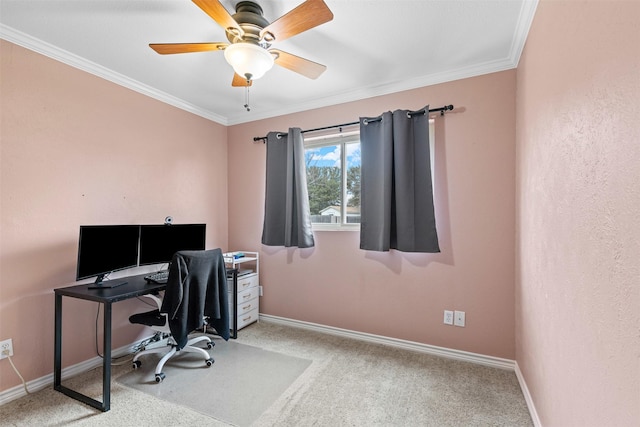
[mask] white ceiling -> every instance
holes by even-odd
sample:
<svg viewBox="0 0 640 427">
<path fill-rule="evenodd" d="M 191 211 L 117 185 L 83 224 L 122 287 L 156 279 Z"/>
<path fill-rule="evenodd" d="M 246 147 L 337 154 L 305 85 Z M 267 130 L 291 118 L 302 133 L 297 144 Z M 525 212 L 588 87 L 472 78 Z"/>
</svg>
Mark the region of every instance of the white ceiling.
<svg viewBox="0 0 640 427">
<path fill-rule="evenodd" d="M 325 65 L 328 69 L 315 81 L 280 67 L 276 66 L 254 84 L 250 91 L 251 112 L 244 110 L 245 89 L 231 86 L 233 70 L 224 60 L 223 52 L 214 51 L 174 55 L 159 55 L 148 47 L 148 43 L 162 43 L 227 41 L 223 29 L 190 0 L 0 0 L 0 34 L 2 38 L 224 125 L 231 125 L 509 69 L 516 68 L 537 4 L 537 0 L 324 0 L 335 16 L 331 21 L 272 46 Z M 263 8 L 265 17 L 270 23 L 300 4 L 303 0 L 256 0 Z M 230 14 L 235 13 L 236 0 L 220 0 Z"/>
</svg>

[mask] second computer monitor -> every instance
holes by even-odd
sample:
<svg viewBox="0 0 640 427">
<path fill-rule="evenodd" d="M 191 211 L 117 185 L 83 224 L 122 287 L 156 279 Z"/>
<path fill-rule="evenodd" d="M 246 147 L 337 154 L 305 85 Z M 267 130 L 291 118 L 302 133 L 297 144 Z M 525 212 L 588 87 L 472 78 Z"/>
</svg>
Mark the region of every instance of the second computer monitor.
<svg viewBox="0 0 640 427">
<path fill-rule="evenodd" d="M 174 253 L 181 250 L 204 250 L 206 237 L 206 224 L 176 224 L 172 225 L 142 225 L 140 228 L 140 234 L 139 265 L 143 265 L 169 263 Z"/>
</svg>

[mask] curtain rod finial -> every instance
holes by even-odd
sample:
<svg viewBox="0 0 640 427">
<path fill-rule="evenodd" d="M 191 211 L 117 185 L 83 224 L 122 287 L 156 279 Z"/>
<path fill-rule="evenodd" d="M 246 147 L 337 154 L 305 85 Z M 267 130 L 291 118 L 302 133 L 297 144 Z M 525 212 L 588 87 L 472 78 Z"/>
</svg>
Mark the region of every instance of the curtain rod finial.
<svg viewBox="0 0 640 427">
<path fill-rule="evenodd" d="M 440 115 L 443 116 L 444 116 L 445 111 L 449 111 L 454 109 L 454 107 L 451 103 L 450 105 L 445 105 L 441 111 L 440 110 Z"/>
</svg>

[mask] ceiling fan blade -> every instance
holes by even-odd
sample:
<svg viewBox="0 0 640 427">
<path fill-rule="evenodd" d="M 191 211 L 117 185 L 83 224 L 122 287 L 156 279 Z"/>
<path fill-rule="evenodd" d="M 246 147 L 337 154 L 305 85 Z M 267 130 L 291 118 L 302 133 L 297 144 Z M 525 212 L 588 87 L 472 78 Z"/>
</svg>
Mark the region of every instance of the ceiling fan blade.
<svg viewBox="0 0 640 427">
<path fill-rule="evenodd" d="M 326 70 L 326 66 L 277 49 L 270 49 L 269 52 L 276 55 L 275 62 L 278 65 L 312 79 L 316 79 Z"/>
<path fill-rule="evenodd" d="M 235 29 L 240 38 L 244 33 L 244 32 L 239 25 L 233 18 L 220 2 L 219 0 L 191 0 L 226 31 L 231 28 Z"/>
<path fill-rule="evenodd" d="M 175 43 L 153 44 L 148 45 L 159 54 L 172 54 L 187 53 L 208 51 L 215 50 L 222 50 L 228 46 L 228 43 L 216 42 L 210 43 Z"/>
<path fill-rule="evenodd" d="M 251 80 L 247 81 L 247 79 L 240 76 L 236 73 L 234 73 L 234 76 L 232 82 L 232 86 L 235 87 L 241 87 L 252 86 L 252 82 Z"/>
<path fill-rule="evenodd" d="M 306 0 L 306 1 L 290 11 L 261 30 L 260 35 L 261 39 L 269 35 L 276 41 L 281 41 L 329 21 L 333 20 L 333 14 L 323 0 Z"/>
</svg>

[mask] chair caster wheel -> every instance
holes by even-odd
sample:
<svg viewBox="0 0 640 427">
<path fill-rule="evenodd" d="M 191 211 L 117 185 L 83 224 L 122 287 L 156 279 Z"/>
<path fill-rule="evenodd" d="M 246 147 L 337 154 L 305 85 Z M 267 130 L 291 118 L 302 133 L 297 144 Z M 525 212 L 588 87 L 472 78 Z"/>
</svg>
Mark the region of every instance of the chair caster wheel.
<svg viewBox="0 0 640 427">
<path fill-rule="evenodd" d="M 212 349 L 215 345 L 215 343 L 211 341 L 207 343 L 207 345 L 208 349 Z"/>
<path fill-rule="evenodd" d="M 135 360 L 137 361 L 134 361 L 132 365 L 133 365 L 133 369 L 137 369 L 141 366 L 141 362 L 139 360 Z"/>
<path fill-rule="evenodd" d="M 206 363 L 208 367 L 212 366 L 214 362 L 214 359 L 212 358 L 206 360 Z"/>
<path fill-rule="evenodd" d="M 164 373 L 160 373 L 155 375 L 155 380 L 157 383 L 161 383 L 164 379 L 165 378 L 165 374 Z"/>
</svg>

